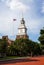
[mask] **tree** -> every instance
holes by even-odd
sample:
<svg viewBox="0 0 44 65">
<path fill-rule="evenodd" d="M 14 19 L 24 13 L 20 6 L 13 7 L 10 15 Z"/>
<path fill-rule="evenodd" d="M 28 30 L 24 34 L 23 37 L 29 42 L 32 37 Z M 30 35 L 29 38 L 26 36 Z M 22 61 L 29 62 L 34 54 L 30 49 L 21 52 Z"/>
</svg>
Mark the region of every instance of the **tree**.
<svg viewBox="0 0 44 65">
<path fill-rule="evenodd" d="M 42 45 L 44 45 L 44 29 L 41 29 L 40 32 L 40 36 L 38 40 L 39 40 Z"/>
<path fill-rule="evenodd" d="M 0 54 L 2 57 L 6 56 L 7 48 L 8 44 L 7 46 L 7 41 L 5 40 L 0 39 Z"/>
<path fill-rule="evenodd" d="M 17 54 L 21 56 L 28 54 L 27 53 L 27 47 L 26 40 L 24 39 L 17 39 L 19 40 L 15 40 L 14 44 L 17 51 Z"/>
<path fill-rule="evenodd" d="M 41 35 L 44 34 L 44 29 L 41 29 L 40 32 Z"/>
<path fill-rule="evenodd" d="M 44 34 L 42 34 L 39 38 L 40 43 L 43 45 L 44 45 Z"/>
<path fill-rule="evenodd" d="M 36 55 L 39 54 L 40 48 L 39 44 L 28 39 L 17 39 L 19 40 L 15 40 L 14 44 L 15 48 L 17 51 L 17 55 L 23 56 L 28 55 L 34 56 L 32 55 L 36 53 Z"/>
<path fill-rule="evenodd" d="M 44 55 L 44 28 L 40 30 L 40 37 L 37 39 L 40 41 L 42 52 Z"/>
<path fill-rule="evenodd" d="M 41 55 L 41 48 L 39 43 L 37 42 L 35 42 L 34 49 L 34 55 Z"/>
<path fill-rule="evenodd" d="M 7 55 L 13 55 L 11 56 L 15 55 L 15 48 L 13 44 L 12 43 L 9 47 L 8 45 Z"/>
</svg>

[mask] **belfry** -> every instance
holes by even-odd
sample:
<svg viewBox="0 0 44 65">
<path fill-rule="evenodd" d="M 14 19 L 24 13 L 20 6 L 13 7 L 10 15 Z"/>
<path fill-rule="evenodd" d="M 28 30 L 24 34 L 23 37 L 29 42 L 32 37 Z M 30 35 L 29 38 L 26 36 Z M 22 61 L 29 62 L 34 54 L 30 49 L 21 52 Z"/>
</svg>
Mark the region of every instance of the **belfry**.
<svg viewBox="0 0 44 65">
<path fill-rule="evenodd" d="M 16 35 L 16 39 L 21 39 L 19 38 L 27 39 L 28 37 L 27 33 L 27 29 L 25 25 L 25 21 L 23 17 L 20 22 L 20 24 L 18 28 L 18 34 Z"/>
</svg>

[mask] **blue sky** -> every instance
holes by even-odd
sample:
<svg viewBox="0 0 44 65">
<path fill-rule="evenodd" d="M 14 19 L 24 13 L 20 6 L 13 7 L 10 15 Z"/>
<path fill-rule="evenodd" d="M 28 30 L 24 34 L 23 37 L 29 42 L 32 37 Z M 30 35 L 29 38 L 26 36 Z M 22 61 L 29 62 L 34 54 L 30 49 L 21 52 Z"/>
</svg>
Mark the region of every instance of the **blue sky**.
<svg viewBox="0 0 44 65">
<path fill-rule="evenodd" d="M 38 37 L 40 36 L 40 28 L 41 30 L 44 26 L 44 0 L 0 0 L 0 38 L 4 35 L 9 35 L 7 36 L 11 39 L 15 39 L 18 32 L 18 28 L 20 21 L 22 17 L 22 11 L 23 13 L 23 17 L 24 17 L 27 28 L 28 28 L 27 33 L 28 34 L 30 39 L 34 41 L 38 41 Z M 17 20 L 13 22 L 14 17 L 16 19 Z"/>
</svg>

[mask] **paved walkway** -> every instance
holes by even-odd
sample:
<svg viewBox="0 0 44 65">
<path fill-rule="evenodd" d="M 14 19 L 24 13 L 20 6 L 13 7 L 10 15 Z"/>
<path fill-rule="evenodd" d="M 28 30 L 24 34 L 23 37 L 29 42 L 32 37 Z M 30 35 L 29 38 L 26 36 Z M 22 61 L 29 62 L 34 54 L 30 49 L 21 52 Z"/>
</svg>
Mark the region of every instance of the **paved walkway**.
<svg viewBox="0 0 44 65">
<path fill-rule="evenodd" d="M 2 61 L 1 60 L 0 65 L 44 65 L 44 56 L 42 57 L 29 57 L 31 58 L 27 57 L 29 58 L 24 58 L 20 59 L 19 57 L 19 59 L 15 59 L 7 61 Z"/>
</svg>

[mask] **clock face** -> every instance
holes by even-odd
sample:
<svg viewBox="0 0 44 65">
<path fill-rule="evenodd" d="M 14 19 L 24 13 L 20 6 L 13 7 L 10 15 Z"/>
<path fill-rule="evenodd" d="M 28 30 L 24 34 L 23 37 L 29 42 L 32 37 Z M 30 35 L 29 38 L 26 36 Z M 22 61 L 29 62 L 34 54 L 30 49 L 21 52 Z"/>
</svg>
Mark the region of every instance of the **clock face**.
<svg viewBox="0 0 44 65">
<path fill-rule="evenodd" d="M 22 29 L 23 32 L 25 32 L 25 29 Z"/>
<path fill-rule="evenodd" d="M 20 29 L 19 32 L 20 34 Z"/>
<path fill-rule="evenodd" d="M 19 33 L 25 33 L 25 29 L 21 29 L 20 28 Z"/>
</svg>

